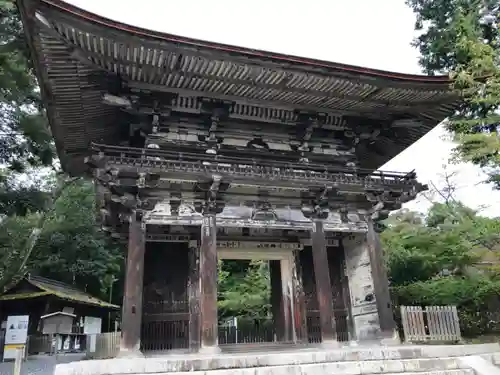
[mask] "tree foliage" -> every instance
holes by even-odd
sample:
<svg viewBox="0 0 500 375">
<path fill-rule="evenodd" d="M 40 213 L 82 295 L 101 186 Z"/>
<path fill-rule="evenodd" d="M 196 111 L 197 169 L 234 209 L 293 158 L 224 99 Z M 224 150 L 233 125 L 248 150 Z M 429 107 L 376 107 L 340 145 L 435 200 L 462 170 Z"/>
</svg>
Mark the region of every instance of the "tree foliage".
<svg viewBox="0 0 500 375">
<path fill-rule="evenodd" d="M 232 261 L 219 262 L 219 293 L 218 304 L 221 317 L 241 317 L 258 319 L 268 317 L 270 310 L 270 284 L 269 267 L 268 262 L 258 261 L 253 261 L 248 263 Z"/>
<path fill-rule="evenodd" d="M 457 305 L 460 309 L 464 334 L 471 336 L 500 329 L 497 319 L 492 319 L 491 312 L 497 311 L 500 304 L 498 293 L 500 289 L 499 267 L 500 261 L 499 253 L 500 247 L 500 219 L 483 217 L 473 210 L 453 200 L 447 203 L 434 203 L 426 215 L 404 210 L 391 215 L 386 221 L 387 228 L 381 236 L 384 247 L 393 296 L 397 304 L 406 305 Z"/>
<path fill-rule="evenodd" d="M 453 80 L 453 87 L 465 99 L 448 123 L 447 128 L 454 133 L 458 145 L 455 150 L 455 160 L 471 162 L 485 169 L 489 176 L 489 181 L 500 187 L 500 142 L 498 136 L 500 121 L 500 3 L 492 0 L 441 0 L 437 1 L 415 0 L 408 0 L 407 4 L 413 9 L 417 16 L 416 29 L 422 33 L 414 42 L 421 52 L 420 64 L 428 74 L 449 73 Z"/>
<path fill-rule="evenodd" d="M 102 233 L 96 225 L 94 185 L 88 181 L 79 180 L 62 191 L 60 199 L 55 200 L 52 211 L 39 212 L 23 216 L 13 216 L 5 218 L 0 225 L 0 255 L 2 271 L 0 275 L 0 282 L 4 278 L 3 283 L 8 283 L 28 272 L 55 279 L 75 285 L 96 295 L 104 296 L 110 285 L 109 278 L 121 276 L 123 265 L 123 247 L 113 242 Z M 26 244 L 43 215 L 46 216 L 44 225 L 24 267 L 19 267 L 26 254 Z M 14 276 L 11 271 L 17 271 Z"/>
<path fill-rule="evenodd" d="M 0 0 L 0 164 L 5 164 L 14 171 L 23 171 L 27 166 L 52 165 L 54 154 L 51 135 L 42 105 L 36 79 L 33 73 L 33 66 L 29 56 L 27 44 L 19 14 L 14 2 L 10 0 Z"/>
</svg>

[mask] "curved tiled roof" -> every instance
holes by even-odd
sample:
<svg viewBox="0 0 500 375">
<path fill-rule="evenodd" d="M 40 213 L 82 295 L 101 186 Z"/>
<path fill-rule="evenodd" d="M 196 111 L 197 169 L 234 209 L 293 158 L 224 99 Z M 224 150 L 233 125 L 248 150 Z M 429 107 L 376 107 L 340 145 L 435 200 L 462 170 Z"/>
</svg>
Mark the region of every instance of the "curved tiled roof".
<svg viewBox="0 0 500 375">
<path fill-rule="evenodd" d="M 417 124 L 407 130 L 404 137 L 385 137 L 380 146 L 388 150 L 382 158 L 367 154 L 361 156 L 374 162 L 368 166 L 377 168 L 415 141 L 450 114 L 458 99 L 450 91 L 448 77 L 401 74 L 214 43 L 142 29 L 100 17 L 58 0 L 18 0 L 28 37 L 38 68 L 38 73 L 58 151 L 64 168 L 70 171 L 79 171 L 83 166 L 82 159 L 92 141 L 112 143 L 119 135 L 119 110 L 102 104 L 103 85 L 109 91 L 124 83 L 130 87 L 146 90 L 172 92 L 178 96 L 174 105 L 186 112 L 198 110 L 196 98 L 203 95 L 236 103 L 233 110 L 238 115 L 268 120 L 285 119 L 293 120 L 297 110 L 325 113 L 338 119 L 347 116 L 372 119 L 388 123 L 398 118 L 409 119 Z"/>
<path fill-rule="evenodd" d="M 39 292 L 17 293 L 9 293 L 9 291 L 0 296 L 0 301 L 16 300 L 20 300 L 50 295 L 56 296 L 58 298 L 78 303 L 97 306 L 109 309 L 119 309 L 120 306 L 109 303 L 92 296 L 70 285 L 57 281 L 37 276 L 28 276 L 22 280 L 24 280 L 39 289 Z"/>
</svg>

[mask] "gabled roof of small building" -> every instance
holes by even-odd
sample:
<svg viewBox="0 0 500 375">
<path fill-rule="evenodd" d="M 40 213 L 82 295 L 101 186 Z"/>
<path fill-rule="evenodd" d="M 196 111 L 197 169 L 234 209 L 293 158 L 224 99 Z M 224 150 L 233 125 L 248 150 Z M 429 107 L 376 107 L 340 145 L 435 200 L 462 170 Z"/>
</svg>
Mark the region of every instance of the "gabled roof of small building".
<svg viewBox="0 0 500 375">
<path fill-rule="evenodd" d="M 56 316 L 65 316 L 73 318 L 74 318 L 77 316 L 74 314 L 62 311 L 58 311 L 56 312 L 55 312 L 41 316 L 40 319 L 45 319 Z"/>
<path fill-rule="evenodd" d="M 171 109 L 193 114 L 200 110 L 197 98 L 204 96 L 235 103 L 232 110 L 236 119 L 259 118 L 271 125 L 273 121 L 294 123 L 298 110 L 326 114 L 328 125 L 349 130 L 353 123 L 364 122 L 368 128 L 377 125 L 386 128 L 398 121 L 404 121 L 403 131 L 386 133 L 377 140 L 377 151 L 365 149 L 359 158 L 365 159 L 365 168 L 378 168 L 421 137 L 453 112 L 460 98 L 449 89 L 450 82 L 447 76 L 427 76 L 396 73 L 227 45 L 162 33 L 131 26 L 90 13 L 60 0 L 17 0 L 36 66 L 56 145 L 63 168 L 70 173 L 79 174 L 85 167 L 83 162 L 91 142 L 114 144 L 124 134 L 120 109 L 104 104 L 102 98 L 103 92 L 119 91 L 123 85 L 130 89 L 167 92 L 178 95 Z"/>
<path fill-rule="evenodd" d="M 118 305 L 111 304 L 88 294 L 70 285 L 57 281 L 37 276 L 28 276 L 19 282 L 25 281 L 39 291 L 16 293 L 14 292 L 15 286 L 2 295 L 0 297 L 0 301 L 21 300 L 34 298 L 52 295 L 60 299 L 82 304 L 98 306 L 103 308 L 112 309 L 120 309 Z"/>
</svg>

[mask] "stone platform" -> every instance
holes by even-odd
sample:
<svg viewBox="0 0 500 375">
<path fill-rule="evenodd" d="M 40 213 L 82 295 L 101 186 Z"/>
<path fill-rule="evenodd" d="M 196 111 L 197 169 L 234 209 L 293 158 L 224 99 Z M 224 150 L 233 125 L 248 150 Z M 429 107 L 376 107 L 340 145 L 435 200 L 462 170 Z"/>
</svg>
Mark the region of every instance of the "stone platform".
<svg viewBox="0 0 500 375">
<path fill-rule="evenodd" d="M 160 356 L 130 359 L 91 360 L 58 365 L 54 375 L 147 375 L 151 374 L 162 375 L 273 375 L 350 375 L 373 374 L 454 375 L 496 375 L 500 375 L 500 369 L 492 364 L 500 365 L 500 344 L 482 344 L 480 345 L 433 345 L 425 346 L 409 345 L 390 347 L 348 347 L 330 350 L 314 348 L 289 350 L 281 352 L 256 352 L 244 354 L 220 354 L 213 356 L 206 356 L 198 354 L 177 355 L 173 354 Z"/>
</svg>

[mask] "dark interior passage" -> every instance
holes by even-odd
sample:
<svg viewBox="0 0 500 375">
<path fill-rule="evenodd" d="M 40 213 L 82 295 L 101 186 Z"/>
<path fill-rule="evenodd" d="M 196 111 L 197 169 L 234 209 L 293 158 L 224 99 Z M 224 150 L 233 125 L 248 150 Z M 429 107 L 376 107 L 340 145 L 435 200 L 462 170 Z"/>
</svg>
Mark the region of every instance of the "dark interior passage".
<svg viewBox="0 0 500 375">
<path fill-rule="evenodd" d="M 187 291 L 188 278 L 190 269 L 187 244 L 183 243 L 175 243 L 147 242 L 145 256 L 145 265 L 143 295 L 143 309 L 141 343 L 141 349 L 145 351 L 189 348 L 189 303 Z"/>
</svg>

